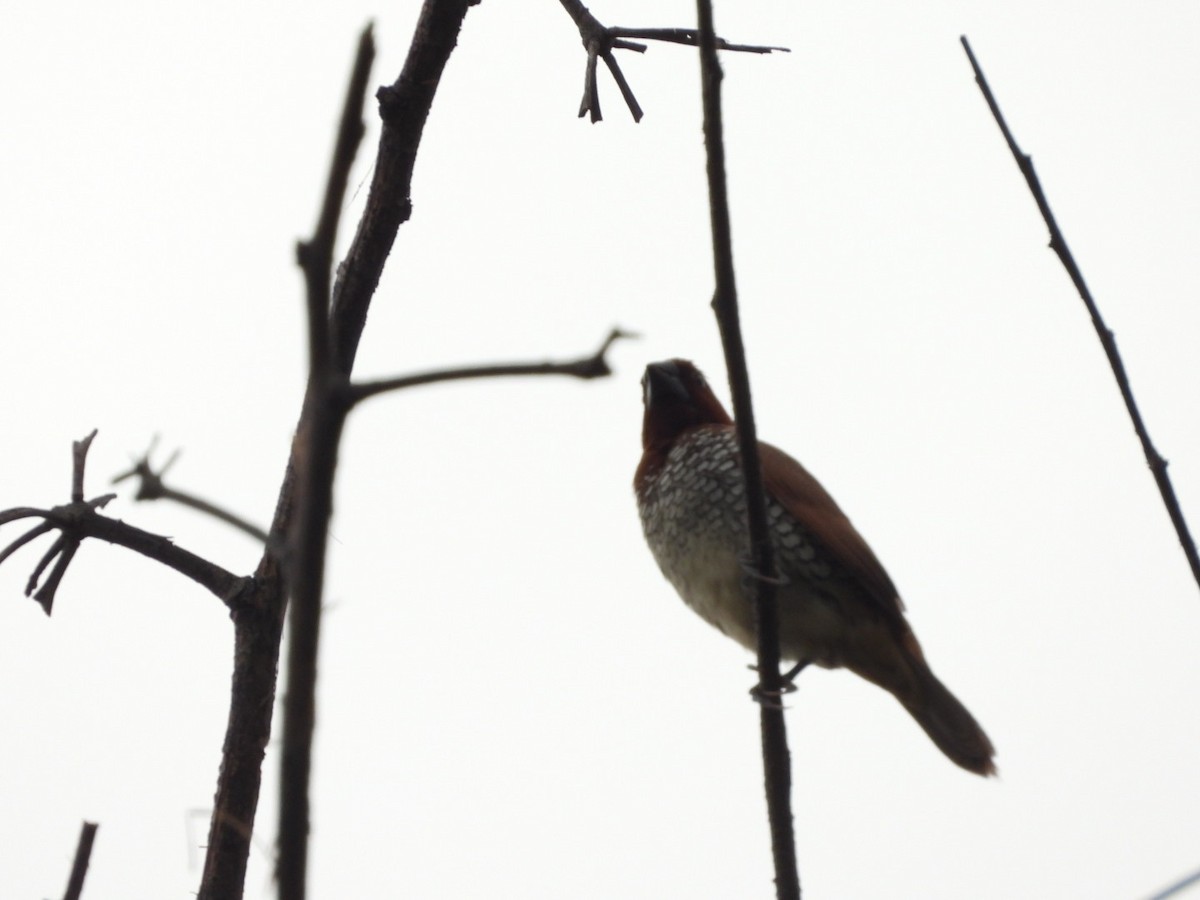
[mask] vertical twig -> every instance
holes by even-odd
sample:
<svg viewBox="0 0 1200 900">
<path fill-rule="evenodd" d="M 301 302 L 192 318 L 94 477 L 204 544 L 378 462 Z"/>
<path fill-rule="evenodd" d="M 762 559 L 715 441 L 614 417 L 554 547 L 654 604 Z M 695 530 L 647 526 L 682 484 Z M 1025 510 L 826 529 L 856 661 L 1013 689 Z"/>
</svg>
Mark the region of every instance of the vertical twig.
<svg viewBox="0 0 1200 900">
<path fill-rule="evenodd" d="M 84 500 L 84 479 L 87 455 L 92 442 L 98 433 L 94 428 L 91 433 L 81 440 L 73 442 L 73 460 L 71 502 L 81 504 Z"/>
<path fill-rule="evenodd" d="M 777 580 L 767 522 L 766 507 L 744 347 L 741 335 L 732 252 L 731 228 L 725 174 L 721 96 L 722 72 L 718 61 L 710 0 L 698 0 L 705 140 L 716 285 L 713 305 L 721 332 L 729 378 L 746 489 L 747 511 L 755 586 L 755 596 L 761 733 L 763 748 L 765 784 L 775 872 L 776 893 L 779 900 L 799 900 L 800 890 L 791 807 L 791 766 L 782 706 L 777 700 L 782 689 L 778 619 L 775 591 Z"/>
<path fill-rule="evenodd" d="M 1050 246 L 1058 257 L 1083 301 L 1106 354 L 1144 453 L 1196 582 L 1200 588 L 1200 556 L 1190 532 L 1167 471 L 1168 462 L 1155 449 L 1135 400 L 1113 333 L 1106 325 L 1051 210 L 1033 165 L 1032 158 L 1023 152 L 1017 144 L 1000 110 L 966 37 L 959 38 L 974 72 L 976 81 L 1032 194 L 1050 233 Z"/>
<path fill-rule="evenodd" d="M 370 24 L 361 35 L 345 100 L 321 212 L 312 238 L 298 245 L 297 261 L 305 273 L 310 352 L 310 372 L 304 407 L 292 450 L 297 482 L 297 506 L 285 550 L 291 608 L 288 618 L 288 649 L 283 717 L 280 810 L 276 872 L 281 900 L 303 900 L 306 895 L 307 854 L 310 814 L 309 797 L 323 581 L 338 447 L 349 405 L 346 400 L 347 375 L 334 368 L 329 343 L 329 307 L 332 263 L 337 227 L 352 165 L 365 130 L 361 115 L 375 49 Z"/>
<path fill-rule="evenodd" d="M 89 865 L 98 824 L 84 821 L 82 825 L 75 855 L 67 887 L 63 896 L 65 900 L 80 900 L 84 882 Z"/>
</svg>

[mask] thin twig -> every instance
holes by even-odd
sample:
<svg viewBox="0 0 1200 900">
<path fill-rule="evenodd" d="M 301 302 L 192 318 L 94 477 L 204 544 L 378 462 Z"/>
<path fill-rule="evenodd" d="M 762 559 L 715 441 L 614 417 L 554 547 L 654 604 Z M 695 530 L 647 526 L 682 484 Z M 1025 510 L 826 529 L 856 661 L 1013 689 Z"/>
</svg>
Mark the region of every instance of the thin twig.
<svg viewBox="0 0 1200 900">
<path fill-rule="evenodd" d="M 26 596 L 32 596 L 50 616 L 57 590 L 82 541 L 87 538 L 95 538 L 131 549 L 180 572 L 208 589 L 231 608 L 241 601 L 246 581 L 205 559 L 176 546 L 170 539 L 102 515 L 98 512 L 117 495 L 109 494 L 84 500 L 84 476 L 87 455 L 97 431 L 93 431 L 85 439 L 73 443 L 71 502 L 48 510 L 33 508 L 17 508 L 0 512 L 0 526 L 24 518 L 41 518 L 42 522 L 17 538 L 0 552 L 1 564 L 17 550 L 44 534 L 57 530 L 61 532 L 36 565 L 26 584 Z M 49 574 L 43 582 L 42 577 L 49 567 Z"/>
<path fill-rule="evenodd" d="M 90 860 L 98 824 L 84 821 L 82 825 L 74 859 L 67 887 L 63 896 L 65 900 L 80 900 L 84 883 Z"/>
<path fill-rule="evenodd" d="M 71 500 L 76 503 L 84 501 L 84 478 L 87 455 L 92 442 L 98 433 L 96 428 L 82 440 L 73 442 L 73 459 Z"/>
<path fill-rule="evenodd" d="M 336 368 L 347 375 L 352 369 L 367 312 L 400 225 L 408 219 L 412 211 L 411 190 L 413 169 L 427 119 L 445 66 L 454 48 L 471 0 L 424 0 L 414 33 L 413 43 L 400 75 L 393 84 L 380 88 L 376 95 L 383 126 L 371 184 L 363 217 L 334 284 L 331 322 L 331 343 Z"/>
<path fill-rule="evenodd" d="M 615 327 L 605 339 L 597 351 L 588 356 L 565 362 L 518 363 L 471 366 L 416 374 L 374 381 L 353 383 L 349 389 L 349 403 L 354 404 L 382 393 L 413 387 L 454 380 L 517 376 L 562 375 L 586 380 L 609 376 L 612 371 L 605 357 L 610 346 L 618 339 L 637 337 L 632 333 Z"/>
<path fill-rule="evenodd" d="M 331 284 L 331 269 L 338 228 L 351 168 L 365 132 L 362 111 L 369 76 L 375 53 L 372 27 L 369 23 L 361 34 L 346 94 L 325 192 L 317 224 L 312 238 L 297 244 L 297 260 L 305 275 L 308 309 L 310 369 L 322 368 L 329 351 L 328 319 Z"/>
<path fill-rule="evenodd" d="M 287 679 L 283 713 L 280 810 L 276 869 L 280 900 L 302 900 L 305 896 L 310 809 L 309 794 L 315 712 L 316 675 L 327 542 L 337 451 L 348 407 L 341 399 L 348 376 L 334 366 L 329 340 L 330 287 L 334 243 L 351 166 L 365 130 L 362 114 L 375 49 L 369 24 L 361 36 L 346 96 L 322 209 L 313 238 L 299 245 L 298 262 L 305 272 L 310 350 L 310 369 L 304 409 L 294 444 L 297 485 L 297 510 L 288 535 L 286 570 L 291 598 L 288 631 Z"/>
<path fill-rule="evenodd" d="M 612 51 L 618 49 L 644 53 L 648 46 L 628 39 L 639 38 L 694 46 L 698 45 L 700 39 L 698 30 L 682 28 L 640 28 L 604 27 L 580 0 L 559 0 L 579 29 L 582 42 L 587 54 L 584 91 L 578 114 L 580 118 L 589 114 L 593 124 L 602 120 L 596 75 L 597 60 L 602 58 L 612 75 L 635 122 L 642 120 L 643 112 Z M 718 50 L 755 53 L 788 52 L 787 48 L 760 45 L 734 44 L 714 36 L 713 43 Z"/>
<path fill-rule="evenodd" d="M 974 72 L 976 81 L 1035 200 L 1050 233 L 1050 245 L 1062 263 L 1084 303 L 1107 357 L 1138 438 L 1196 582 L 1200 588 L 1200 557 L 1167 471 L 1168 463 L 1155 449 L 1135 400 L 1113 333 L 1106 325 L 1051 210 L 1033 165 L 1032 158 L 1019 148 L 1000 110 L 966 37 L 962 36 L 961 41 Z"/>
<path fill-rule="evenodd" d="M 719 324 L 729 377 L 744 478 L 755 590 L 755 612 L 759 682 L 755 694 L 760 700 L 760 722 L 763 750 L 764 776 L 775 869 L 776 896 L 781 900 L 799 900 L 800 890 L 791 807 L 791 769 L 782 704 L 768 701 L 782 693 L 776 588 L 778 581 L 767 522 L 766 505 L 745 353 L 740 328 L 725 169 L 721 96 L 722 73 L 717 55 L 710 0 L 697 0 L 700 41 L 705 143 L 716 284 L 713 306 Z"/>
<path fill-rule="evenodd" d="M 697 29 L 675 28 L 627 28 L 618 26 L 608 30 L 617 38 L 637 38 L 674 43 L 690 46 L 699 46 L 701 32 Z M 732 43 L 722 38 L 714 37 L 714 43 L 717 50 L 763 54 L 778 52 L 790 53 L 790 49 L 782 46 L 739 44 Z"/>
<path fill-rule="evenodd" d="M 79 503 L 72 503 L 47 510 L 24 508 L 8 510 L 0 515 L 0 525 L 22 518 L 37 517 L 44 521 L 0 551 L 1 563 L 17 549 L 40 535 L 56 529 L 62 532 L 39 563 L 27 585 L 26 594 L 31 596 L 37 588 L 42 572 L 57 558 L 62 571 L 52 569 L 52 583 L 49 579 L 40 590 L 50 590 L 49 603 L 74 550 L 84 539 L 92 538 L 125 547 L 177 571 L 204 587 L 230 607 L 238 602 L 246 581 L 215 564 L 174 544 L 170 538 L 149 532 L 124 522 L 100 514 L 96 509 L 112 499 L 114 495 L 106 495 Z"/>
<path fill-rule="evenodd" d="M 1200 869 L 1184 877 L 1176 882 L 1153 895 L 1149 900 L 1168 900 L 1173 897 L 1179 896 L 1184 890 L 1200 882 Z"/>
<path fill-rule="evenodd" d="M 269 537 L 264 529 L 229 511 L 197 496 L 166 486 L 163 477 L 169 468 L 180 456 L 177 450 L 159 470 L 155 471 L 150 461 L 150 454 L 153 450 L 153 443 L 151 448 L 126 471 L 114 477 L 111 483 L 116 484 L 135 476 L 139 483 L 133 499 L 140 501 L 164 499 L 173 501 L 211 516 L 263 542 Z"/>
</svg>

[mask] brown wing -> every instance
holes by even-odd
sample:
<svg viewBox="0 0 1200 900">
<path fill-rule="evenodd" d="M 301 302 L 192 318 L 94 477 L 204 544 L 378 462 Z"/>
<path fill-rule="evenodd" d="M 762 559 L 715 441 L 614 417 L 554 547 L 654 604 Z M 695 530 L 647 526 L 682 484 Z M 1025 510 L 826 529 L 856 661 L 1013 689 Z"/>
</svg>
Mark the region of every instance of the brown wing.
<svg viewBox="0 0 1200 900">
<path fill-rule="evenodd" d="M 866 542 L 825 489 L 799 462 L 772 445 L 760 441 L 760 451 L 765 491 L 779 502 L 812 536 L 815 540 L 835 561 L 852 574 L 889 617 L 908 630 L 903 618 L 903 605 L 889 576 Z"/>
</svg>

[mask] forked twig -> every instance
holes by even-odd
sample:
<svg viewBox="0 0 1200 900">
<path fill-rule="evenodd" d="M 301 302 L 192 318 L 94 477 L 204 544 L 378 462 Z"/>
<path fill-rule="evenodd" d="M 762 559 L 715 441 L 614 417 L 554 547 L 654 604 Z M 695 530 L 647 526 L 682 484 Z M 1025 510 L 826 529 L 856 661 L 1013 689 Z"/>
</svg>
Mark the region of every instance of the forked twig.
<svg viewBox="0 0 1200 900">
<path fill-rule="evenodd" d="M 580 0 L 559 0 L 578 28 L 587 54 L 584 90 L 578 114 L 581 118 L 589 113 L 593 124 L 602 120 L 596 73 L 598 59 L 602 59 L 612 75 L 635 121 L 641 120 L 643 113 L 612 51 L 618 48 L 644 54 L 648 46 L 630 39 L 654 40 L 699 47 L 700 33 L 697 29 L 677 28 L 646 28 L 604 27 Z M 762 45 L 736 44 L 714 36 L 711 44 L 718 50 L 764 54 L 774 52 L 790 52 L 787 48 Z"/>
<path fill-rule="evenodd" d="M 174 544 L 169 538 L 151 533 L 98 512 L 117 495 L 107 494 L 84 500 L 83 482 L 87 453 L 96 432 L 74 443 L 71 502 L 48 510 L 28 507 L 10 509 L 0 513 L 0 525 L 26 518 L 38 518 L 44 520 L 14 540 L 0 552 L 0 564 L 22 547 L 39 537 L 56 530 L 60 533 L 35 566 L 26 584 L 25 593 L 37 601 L 50 616 L 58 588 L 82 541 L 87 538 L 96 538 L 128 548 L 178 571 L 205 587 L 232 609 L 239 601 L 246 582 L 224 569 Z"/>
<path fill-rule="evenodd" d="M 164 476 L 181 455 L 177 449 L 161 467 L 155 470 L 150 460 L 156 444 L 156 439 L 142 456 L 134 462 L 130 469 L 114 477 L 111 483 L 116 484 L 131 478 L 138 478 L 138 485 L 134 498 L 139 501 L 165 499 L 173 501 L 211 516 L 263 542 L 267 542 L 268 536 L 264 529 L 229 511 L 197 496 L 166 486 Z"/>
</svg>

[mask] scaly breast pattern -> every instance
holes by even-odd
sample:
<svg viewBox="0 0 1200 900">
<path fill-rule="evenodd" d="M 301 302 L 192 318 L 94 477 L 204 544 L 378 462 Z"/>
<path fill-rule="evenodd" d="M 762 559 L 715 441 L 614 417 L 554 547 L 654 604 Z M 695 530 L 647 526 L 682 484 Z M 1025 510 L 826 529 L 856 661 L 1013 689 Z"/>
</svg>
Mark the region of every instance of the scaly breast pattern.
<svg viewBox="0 0 1200 900">
<path fill-rule="evenodd" d="M 728 428 L 698 428 L 677 439 L 657 474 L 652 475 L 638 499 L 644 534 L 661 571 L 689 606 L 708 622 L 750 649 L 754 647 L 753 597 L 741 562 L 749 556 L 745 498 L 735 432 Z M 811 658 L 821 662 L 826 635 L 843 627 L 835 596 L 842 575 L 819 551 L 802 525 L 768 496 L 768 518 L 777 564 L 787 581 L 779 593 L 783 655 L 789 659 Z"/>
</svg>

